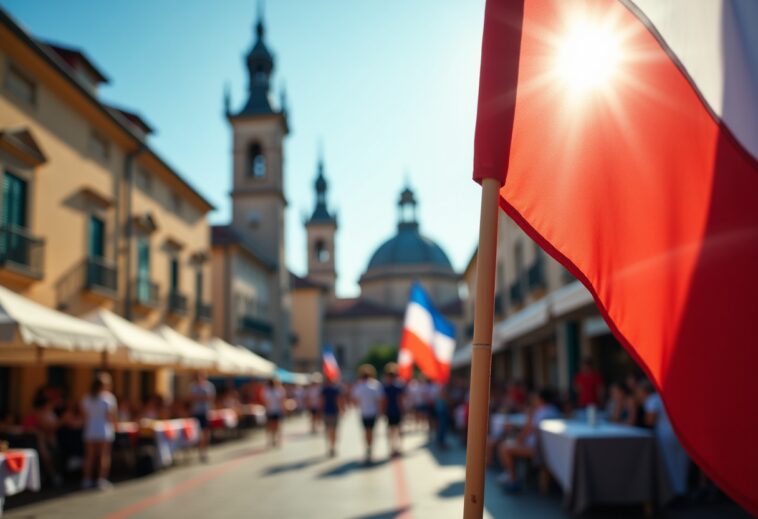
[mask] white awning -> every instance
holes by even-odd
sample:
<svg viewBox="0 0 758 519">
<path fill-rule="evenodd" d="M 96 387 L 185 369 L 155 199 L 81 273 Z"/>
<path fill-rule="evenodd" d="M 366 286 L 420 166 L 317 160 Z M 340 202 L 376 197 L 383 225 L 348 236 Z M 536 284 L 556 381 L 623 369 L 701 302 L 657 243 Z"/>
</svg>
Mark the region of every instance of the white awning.
<svg viewBox="0 0 758 519">
<path fill-rule="evenodd" d="M 214 338 L 209 342 L 209 346 L 218 353 L 218 359 L 217 366 L 220 373 L 231 374 L 250 375 L 262 377 L 271 377 L 276 369 L 275 365 L 243 347 L 232 345 L 218 338 Z"/>
<path fill-rule="evenodd" d="M 277 369 L 274 363 L 258 355 L 244 347 L 240 347 L 243 356 L 247 358 L 251 365 L 253 370 L 253 374 L 259 376 L 267 378 L 273 377 Z"/>
<path fill-rule="evenodd" d="M 595 304 L 591 294 L 580 281 L 574 281 L 549 294 L 552 301 L 552 308 L 551 312 L 554 317 L 560 317 L 590 304 Z"/>
<path fill-rule="evenodd" d="M 130 362 L 166 366 L 177 364 L 180 356 L 177 350 L 162 337 L 131 322 L 105 309 L 99 309 L 85 317 L 91 321 L 101 325 L 108 329 L 118 342 L 118 348 L 115 354 L 108 357 L 108 363 L 116 365 Z"/>
<path fill-rule="evenodd" d="M 218 356 L 216 352 L 208 346 L 204 346 L 164 325 L 159 328 L 158 333 L 179 353 L 179 364 L 187 368 L 214 368 L 218 360 Z"/>
<path fill-rule="evenodd" d="M 40 347 L 78 352 L 113 352 L 116 348 L 116 339 L 103 327 L 43 306 L 0 285 L 0 342 L 12 342 L 17 332 L 23 343 Z M 0 349 L 4 348 L 0 343 Z"/>
<path fill-rule="evenodd" d="M 542 327 L 548 323 L 550 318 L 550 299 L 545 297 L 508 317 L 495 325 L 493 333 L 493 352 L 499 351 L 505 348 L 508 342 L 523 336 Z"/>
</svg>

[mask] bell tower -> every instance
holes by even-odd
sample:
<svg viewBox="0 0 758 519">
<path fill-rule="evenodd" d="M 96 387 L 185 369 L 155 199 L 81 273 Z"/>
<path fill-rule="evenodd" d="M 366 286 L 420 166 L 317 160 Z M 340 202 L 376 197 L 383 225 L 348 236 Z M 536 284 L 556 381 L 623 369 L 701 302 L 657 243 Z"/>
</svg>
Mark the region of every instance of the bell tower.
<svg viewBox="0 0 758 519">
<path fill-rule="evenodd" d="M 334 296 L 337 275 L 335 265 L 335 238 L 337 227 L 337 220 L 336 215 L 330 212 L 327 205 L 327 193 L 328 185 L 324 173 L 324 159 L 320 156 L 317 167 L 317 175 L 314 185 L 316 197 L 316 202 L 314 210 L 310 218 L 305 222 L 307 238 L 308 277 L 328 287 L 330 296 Z"/>
<path fill-rule="evenodd" d="M 234 111 L 228 90 L 224 97 L 225 113 L 232 130 L 232 228 L 248 243 L 254 245 L 257 252 L 273 266 L 270 282 L 270 316 L 273 326 L 273 346 L 271 360 L 286 366 L 289 362 L 289 353 L 291 345 L 289 300 L 289 273 L 285 260 L 285 211 L 287 203 L 284 191 L 284 140 L 289 132 L 287 111 L 283 94 L 278 109 L 271 100 L 271 82 L 275 61 L 265 41 L 265 26 L 260 5 L 254 29 L 254 43 L 244 59 L 248 75 L 248 86 L 245 104 L 238 110 Z"/>
</svg>

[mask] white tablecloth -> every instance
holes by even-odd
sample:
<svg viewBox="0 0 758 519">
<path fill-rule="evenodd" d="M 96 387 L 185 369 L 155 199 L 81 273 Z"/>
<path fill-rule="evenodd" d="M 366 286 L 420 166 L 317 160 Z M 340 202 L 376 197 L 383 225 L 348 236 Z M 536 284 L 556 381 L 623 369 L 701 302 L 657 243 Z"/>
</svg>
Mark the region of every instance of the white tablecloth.
<svg viewBox="0 0 758 519">
<path fill-rule="evenodd" d="M 158 468 L 163 468 L 171 465 L 173 462 L 174 453 L 178 451 L 198 444 L 199 440 L 199 424 L 197 420 L 193 418 L 182 419 L 164 420 L 154 422 L 155 436 L 157 449 L 157 453 L 155 461 Z"/>
<path fill-rule="evenodd" d="M 563 489 L 566 505 L 573 513 L 579 514 L 594 503 L 618 504 L 623 503 L 646 502 L 664 503 L 670 496 L 670 488 L 657 452 L 653 432 L 646 429 L 602 422 L 594 426 L 582 421 L 558 420 L 543 420 L 540 424 L 540 448 L 542 461 Z"/>
<path fill-rule="evenodd" d="M 6 453 L 0 453 L 0 480 L 3 482 L 0 485 L 0 516 L 2 512 L 5 498 L 19 493 L 25 490 L 39 491 L 40 487 L 40 471 L 37 451 L 32 449 L 20 449 L 12 451 L 23 453 L 25 460 L 22 469 L 16 473 L 10 471 L 6 464 Z"/>
<path fill-rule="evenodd" d="M 543 420 L 540 424 L 541 453 L 544 462 L 565 492 L 571 490 L 573 483 L 574 458 L 576 450 L 576 444 L 579 439 L 608 438 L 653 437 L 652 432 L 644 429 L 609 423 L 602 423 L 592 426 L 585 422 L 559 419 Z"/>
</svg>

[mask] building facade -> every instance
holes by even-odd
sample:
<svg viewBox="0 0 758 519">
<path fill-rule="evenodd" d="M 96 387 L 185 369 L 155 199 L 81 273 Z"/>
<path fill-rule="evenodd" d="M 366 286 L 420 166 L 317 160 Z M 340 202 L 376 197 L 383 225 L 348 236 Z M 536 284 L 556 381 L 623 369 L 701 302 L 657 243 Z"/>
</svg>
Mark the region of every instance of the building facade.
<svg viewBox="0 0 758 519">
<path fill-rule="evenodd" d="M 150 330 L 165 323 L 186 335 L 202 340 L 210 337 L 210 233 L 206 216 L 213 206 L 149 147 L 150 126 L 137 114 L 102 102 L 97 89 L 108 78 L 81 50 L 46 43 L 31 36 L 0 9 L 0 167 L 3 189 L 0 201 L 0 284 L 47 307 L 82 317 L 99 308 L 106 308 Z M 34 389 L 51 381 L 70 388 L 73 394 L 81 394 L 90 383 L 93 366 L 40 365 L 0 367 L 1 395 L 14 401 L 0 402 L 0 407 L 21 411 L 29 407 Z M 114 370 L 115 389 L 119 394 L 136 398 L 145 393 L 159 392 L 170 396 L 173 378 L 170 370 Z"/>
</svg>

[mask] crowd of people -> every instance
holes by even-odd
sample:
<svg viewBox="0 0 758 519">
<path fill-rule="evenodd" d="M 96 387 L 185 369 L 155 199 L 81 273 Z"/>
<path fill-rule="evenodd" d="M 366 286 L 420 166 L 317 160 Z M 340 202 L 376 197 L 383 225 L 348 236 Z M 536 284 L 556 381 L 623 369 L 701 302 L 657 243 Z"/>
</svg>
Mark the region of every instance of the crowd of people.
<svg viewBox="0 0 758 519">
<path fill-rule="evenodd" d="M 0 430 L 19 426 L 27 433 L 33 434 L 44 470 L 51 484 L 60 485 L 62 471 L 81 468 L 84 488 L 109 489 L 111 449 L 119 422 L 191 417 L 196 419 L 200 429 L 198 448 L 200 461 L 207 461 L 210 438 L 209 416 L 213 408 L 239 409 L 243 403 L 260 404 L 265 410 L 267 440 L 271 448 L 282 447 L 282 418 L 299 409 L 309 414 L 311 434 L 324 430 L 327 455 L 334 458 L 338 451 L 338 433 L 340 422 L 347 408 L 354 407 L 362 425 L 366 464 L 373 463 L 376 425 L 380 422 L 386 423 L 389 456 L 393 457 L 402 455 L 403 431 L 427 431 L 432 448 L 443 450 L 448 447 L 450 433 L 456 433 L 465 444 L 468 418 L 468 381 L 454 377 L 445 385 L 417 376 L 407 382 L 399 379 L 397 363 L 388 363 L 379 380 L 375 367 L 367 364 L 359 367 L 356 379 L 350 383 L 325 379 L 321 374 L 314 374 L 308 387 L 284 386 L 277 378 L 252 382 L 239 388 L 229 385 L 218 389 L 203 372 L 196 372 L 184 396 L 169 403 L 159 395 L 151 395 L 137 407 L 111 393 L 111 378 L 105 371 L 96 376 L 88 393 L 79 402 L 62 399 L 61 392 L 49 387 L 39 389 L 35 397 L 32 411 L 17 424 L 0 420 Z M 517 468 L 520 460 L 533 460 L 538 457 L 538 429 L 542 420 L 588 413 L 597 414 L 609 422 L 654 429 L 675 491 L 682 495 L 686 490 L 689 459 L 676 438 L 660 398 L 649 381 L 633 376 L 607 385 L 587 358 L 573 381 L 573 395 L 557 393 L 549 388 L 532 388 L 517 380 L 493 388 L 491 400 L 491 422 L 486 449 L 488 464 L 501 472 L 498 479 L 507 492 L 521 489 Z M 496 417 L 520 415 L 521 421 L 497 421 Z"/>
</svg>

